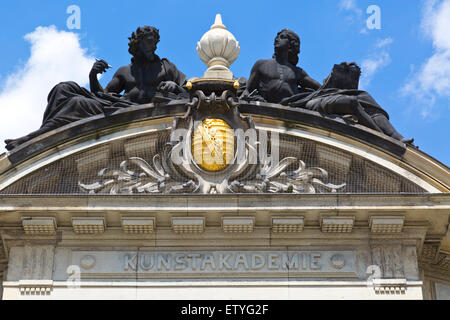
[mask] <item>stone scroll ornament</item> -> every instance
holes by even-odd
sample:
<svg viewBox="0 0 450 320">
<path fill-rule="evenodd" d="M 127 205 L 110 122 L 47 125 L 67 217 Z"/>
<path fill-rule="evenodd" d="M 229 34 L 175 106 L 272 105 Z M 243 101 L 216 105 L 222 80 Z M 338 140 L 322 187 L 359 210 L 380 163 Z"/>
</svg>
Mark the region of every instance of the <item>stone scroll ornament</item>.
<svg viewBox="0 0 450 320">
<path fill-rule="evenodd" d="M 251 141 L 244 133 L 255 129 L 252 118 L 241 116 L 238 110 L 238 103 L 232 90 L 226 90 L 218 97 L 214 91 L 208 96 L 201 90 L 196 90 L 192 97 L 187 113 L 182 117 L 176 117 L 172 127 L 170 139 L 161 153 L 154 155 L 152 159 L 132 157 L 122 162 L 118 168 L 103 168 L 98 174 L 99 180 L 91 184 L 78 183 L 83 192 L 107 194 L 162 194 L 185 193 L 219 194 L 230 193 L 315 193 L 336 192 L 344 188 L 346 184 L 335 185 L 325 182 L 328 176 L 327 171 L 320 168 L 308 168 L 304 162 L 294 157 L 287 157 L 279 161 L 266 156 L 260 156 L 262 149 L 259 141 Z M 296 169 L 290 170 L 294 165 Z"/>
</svg>

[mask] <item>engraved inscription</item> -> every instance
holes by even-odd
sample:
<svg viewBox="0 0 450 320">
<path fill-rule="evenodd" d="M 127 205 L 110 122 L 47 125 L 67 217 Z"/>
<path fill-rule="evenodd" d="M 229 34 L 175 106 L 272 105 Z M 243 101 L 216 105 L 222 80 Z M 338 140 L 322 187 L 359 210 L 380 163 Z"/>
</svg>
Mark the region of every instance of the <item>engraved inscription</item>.
<svg viewBox="0 0 450 320">
<path fill-rule="evenodd" d="M 124 274 L 137 274 L 143 277 L 174 276 L 181 276 L 212 275 L 216 274 L 233 276 L 234 275 L 258 276 L 263 274 L 284 276 L 291 275 L 304 276 L 311 275 L 336 276 L 352 277 L 356 276 L 356 267 L 354 251 L 228 251 L 137 251 L 133 252 L 103 251 L 95 253 L 90 250 L 89 255 L 98 262 L 89 269 L 83 269 L 83 276 L 102 277 L 103 273 L 109 276 Z M 86 257 L 86 252 L 74 252 L 73 257 Z"/>
<path fill-rule="evenodd" d="M 189 273 L 202 272 L 252 272 L 261 270 L 270 271 L 303 271 L 310 272 L 322 270 L 324 260 L 321 252 L 215 252 L 193 253 L 143 252 L 125 255 L 123 271 L 152 272 L 185 272 Z M 344 255 L 339 255 L 342 264 L 341 269 L 345 263 Z"/>
</svg>

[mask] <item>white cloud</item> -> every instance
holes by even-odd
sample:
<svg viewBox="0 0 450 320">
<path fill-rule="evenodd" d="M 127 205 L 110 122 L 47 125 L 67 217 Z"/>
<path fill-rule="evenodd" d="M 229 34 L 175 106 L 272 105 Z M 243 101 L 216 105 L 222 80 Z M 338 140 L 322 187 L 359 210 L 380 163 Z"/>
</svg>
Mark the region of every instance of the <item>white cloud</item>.
<svg viewBox="0 0 450 320">
<path fill-rule="evenodd" d="M 394 39 L 390 37 L 384 39 L 380 39 L 375 43 L 375 47 L 378 48 L 383 48 L 393 43 L 394 41 Z"/>
<path fill-rule="evenodd" d="M 362 15 L 362 10 L 357 7 L 355 0 L 341 0 L 339 3 L 339 8 L 342 10 L 348 11 L 352 11 L 358 15 Z"/>
<path fill-rule="evenodd" d="M 360 81 L 360 89 L 366 89 L 369 85 L 374 75 L 381 69 L 385 67 L 391 63 L 391 58 L 388 50 L 391 43 L 393 43 L 394 39 L 389 37 L 390 38 L 380 39 L 378 40 L 373 47 L 373 51 L 370 53 L 369 57 L 363 60 L 361 64 L 362 73 Z"/>
<path fill-rule="evenodd" d="M 450 98 L 450 0 L 444 0 L 440 1 L 434 0 L 426 0 L 424 7 L 421 27 L 425 35 L 432 40 L 433 48 L 433 54 L 420 67 L 417 71 L 411 73 L 402 89 L 402 94 L 406 96 L 412 96 L 422 107 L 421 113 L 423 117 L 429 117 L 435 106 L 435 101 L 439 98 Z"/>
<path fill-rule="evenodd" d="M 366 34 L 368 33 L 365 25 L 365 22 L 363 14 L 363 10 L 362 10 L 357 6 L 356 1 L 357 0 L 340 0 L 338 4 L 339 10 L 344 11 L 351 13 L 350 15 L 346 17 L 346 19 L 350 25 L 356 24 L 360 25 L 360 33 L 362 34 Z"/>
<path fill-rule="evenodd" d="M 6 79 L 0 93 L 0 146 L 4 145 L 3 140 L 7 138 L 18 138 L 40 128 L 47 101 L 47 97 L 52 87 L 60 82 L 71 80 L 84 87 L 88 82 L 88 75 L 95 59 L 87 54 L 87 50 L 80 47 L 78 35 L 72 32 L 60 31 L 54 26 L 48 27 L 38 27 L 23 38 L 31 44 L 31 53 L 27 62 L 12 74 L 1 77 Z"/>
</svg>

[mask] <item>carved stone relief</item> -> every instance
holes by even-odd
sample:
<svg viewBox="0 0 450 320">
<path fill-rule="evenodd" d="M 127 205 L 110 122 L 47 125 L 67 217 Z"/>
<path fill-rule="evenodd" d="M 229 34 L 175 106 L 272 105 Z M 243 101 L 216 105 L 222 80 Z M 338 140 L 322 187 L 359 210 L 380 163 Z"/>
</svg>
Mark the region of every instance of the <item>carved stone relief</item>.
<svg viewBox="0 0 450 320">
<path fill-rule="evenodd" d="M 268 146 L 267 138 L 257 134 L 252 118 L 240 116 L 234 94 L 230 91 L 225 90 L 219 98 L 213 93 L 207 97 L 202 91 L 197 90 L 188 106 L 189 110 L 184 117 L 175 117 L 170 139 L 162 153 L 154 155 L 152 160 L 138 157 L 131 157 L 120 164 L 119 168 L 102 168 L 98 174 L 99 180 L 92 183 L 79 182 L 80 188 L 86 192 L 93 193 L 125 194 L 130 193 L 297 193 L 335 192 L 346 187 L 346 182 L 338 185 L 325 182 L 328 177 L 328 171 L 318 167 L 308 168 L 304 161 L 295 157 L 286 157 L 280 160 L 275 156 L 276 148 L 270 148 L 271 154 L 262 153 Z M 132 170 L 131 166 L 137 169 Z"/>
</svg>

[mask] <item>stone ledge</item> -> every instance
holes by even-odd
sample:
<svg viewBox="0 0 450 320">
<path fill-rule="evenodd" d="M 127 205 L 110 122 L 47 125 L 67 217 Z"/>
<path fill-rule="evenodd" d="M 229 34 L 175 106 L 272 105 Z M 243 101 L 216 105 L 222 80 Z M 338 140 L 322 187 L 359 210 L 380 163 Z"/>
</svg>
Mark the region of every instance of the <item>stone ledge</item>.
<svg viewBox="0 0 450 320">
<path fill-rule="evenodd" d="M 0 167 L 7 171 L 10 167 L 44 151 L 75 138 L 115 126 L 141 120 L 156 119 L 164 117 L 170 117 L 187 112 L 186 101 L 176 101 L 156 105 L 152 104 L 134 106 L 117 111 L 107 116 L 103 114 L 80 120 L 44 134 L 27 142 L 6 154 L 6 161 L 0 161 Z M 271 118 L 292 123 L 301 123 L 337 132 L 363 141 L 389 152 L 400 158 L 405 152 L 406 148 L 405 144 L 360 125 L 349 124 L 342 119 L 328 116 L 323 116 L 318 112 L 268 103 L 240 101 L 239 109 L 241 113 Z"/>
</svg>

